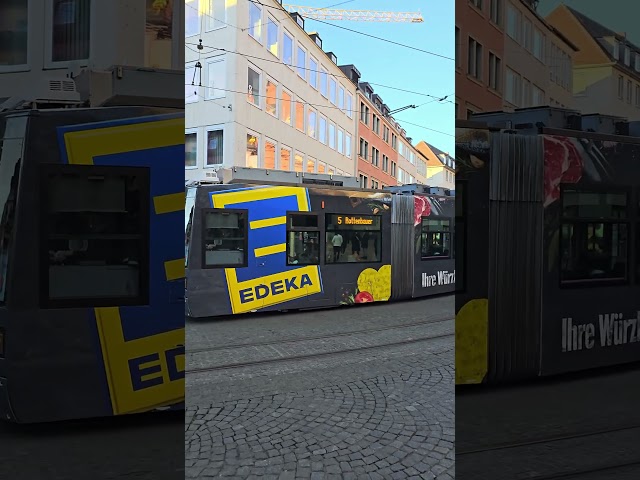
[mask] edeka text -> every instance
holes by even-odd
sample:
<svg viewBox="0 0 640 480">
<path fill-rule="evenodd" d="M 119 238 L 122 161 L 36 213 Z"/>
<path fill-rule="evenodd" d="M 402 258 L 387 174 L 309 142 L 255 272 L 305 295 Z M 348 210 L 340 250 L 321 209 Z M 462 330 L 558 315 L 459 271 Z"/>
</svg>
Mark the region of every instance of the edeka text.
<svg viewBox="0 0 640 480">
<path fill-rule="evenodd" d="M 256 311 L 271 306 L 310 296 L 322 292 L 322 285 L 318 266 L 306 266 L 297 268 L 292 268 L 282 272 L 238 282 L 235 273 L 230 271 L 227 272 L 227 286 L 232 308 L 234 314 Z"/>
<path fill-rule="evenodd" d="M 640 342 L 640 333 L 639 329 L 640 319 L 640 310 L 635 317 L 626 319 L 622 313 L 599 314 L 597 321 L 577 325 L 571 317 L 562 318 L 562 352 L 568 352 L 590 350 L 597 346 L 607 348 Z"/>
<path fill-rule="evenodd" d="M 181 358 L 184 365 L 185 346 L 178 346 L 161 353 L 154 353 L 128 360 L 130 374 L 134 391 L 138 391 L 185 378 L 185 371 L 179 367 L 178 359 Z M 161 355 L 165 358 L 161 362 Z"/>
</svg>

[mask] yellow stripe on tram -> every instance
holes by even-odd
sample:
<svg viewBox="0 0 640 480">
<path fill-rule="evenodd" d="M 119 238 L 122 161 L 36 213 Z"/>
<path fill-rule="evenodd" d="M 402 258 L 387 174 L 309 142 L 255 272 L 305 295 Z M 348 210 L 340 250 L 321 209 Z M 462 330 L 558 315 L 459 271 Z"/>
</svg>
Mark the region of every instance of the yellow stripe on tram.
<svg viewBox="0 0 640 480">
<path fill-rule="evenodd" d="M 284 252 L 286 251 L 286 243 L 277 244 L 265 247 L 257 248 L 253 251 L 256 257 L 261 257 L 273 254 Z"/>
<path fill-rule="evenodd" d="M 286 216 L 279 216 L 281 217 L 276 217 L 260 220 L 250 222 L 250 227 L 253 231 L 253 229 L 257 229 L 286 224 Z"/>
<path fill-rule="evenodd" d="M 185 192 L 170 194 L 157 196 L 153 198 L 154 206 L 156 214 L 162 214 L 175 212 L 179 211 L 184 210 L 185 200 Z"/>
<path fill-rule="evenodd" d="M 186 276 L 185 271 L 185 263 L 184 258 L 181 258 L 173 260 L 167 261 L 164 262 L 166 277 L 167 281 L 177 280 Z"/>
</svg>

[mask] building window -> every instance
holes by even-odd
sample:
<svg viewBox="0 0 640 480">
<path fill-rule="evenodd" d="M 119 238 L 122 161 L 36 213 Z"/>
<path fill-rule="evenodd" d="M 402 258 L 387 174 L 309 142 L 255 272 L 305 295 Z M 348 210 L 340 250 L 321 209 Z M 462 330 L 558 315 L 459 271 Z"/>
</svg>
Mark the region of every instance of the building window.
<svg viewBox="0 0 640 480">
<path fill-rule="evenodd" d="M 260 73 L 248 66 L 248 101 L 254 105 L 260 108 Z"/>
<path fill-rule="evenodd" d="M 537 87 L 538 86 L 533 85 L 532 88 L 532 105 L 533 107 L 545 105 L 545 96 L 544 91 Z"/>
<path fill-rule="evenodd" d="M 388 127 L 385 125 L 383 125 L 383 140 L 387 143 L 389 143 L 389 135 L 390 131 Z"/>
<path fill-rule="evenodd" d="M 627 80 L 627 103 L 631 104 L 632 102 L 632 82 L 631 80 Z"/>
<path fill-rule="evenodd" d="M 311 158 L 312 157 L 307 157 L 307 163 L 306 172 L 309 173 L 315 173 L 315 166 L 316 162 L 315 159 Z"/>
<path fill-rule="evenodd" d="M 519 106 L 521 101 L 521 77 L 511 69 L 507 68 L 506 71 L 506 78 L 505 99 L 510 103 L 514 105 Z"/>
<path fill-rule="evenodd" d="M 337 131 L 337 149 L 340 154 L 344 154 L 344 133 L 342 129 L 338 128 Z"/>
<path fill-rule="evenodd" d="M 287 215 L 287 265 L 318 265 L 320 257 L 320 232 L 318 218 L 318 214 L 308 213 L 291 213 Z"/>
<path fill-rule="evenodd" d="M 258 168 L 259 164 L 259 140 L 257 135 L 250 133 L 247 134 L 246 153 L 246 161 L 245 166 L 252 168 Z"/>
<path fill-rule="evenodd" d="M 312 57 L 310 55 L 309 62 L 309 82 L 310 84 L 313 88 L 318 89 L 318 64 L 316 60 Z"/>
<path fill-rule="evenodd" d="M 326 98 L 328 98 L 328 74 L 326 70 L 322 67 L 321 66 L 320 77 L 320 91 L 322 95 Z"/>
<path fill-rule="evenodd" d="M 197 167 L 197 133 L 185 133 L 185 168 L 193 168 Z"/>
<path fill-rule="evenodd" d="M 335 80 L 332 76 L 329 80 L 329 98 L 331 102 L 335 105 L 336 105 L 336 91 L 337 85 Z"/>
<path fill-rule="evenodd" d="M 208 0 L 209 4 L 209 13 L 205 20 L 207 27 L 207 31 L 209 31 L 226 27 L 226 15 L 225 0 Z M 156 2 L 153 0 L 147 0 L 147 4 L 153 7 Z M 170 5 L 170 2 L 165 2 L 165 4 Z"/>
<path fill-rule="evenodd" d="M 247 265 L 247 210 L 221 209 L 212 209 L 204 211 L 203 243 L 204 247 L 203 268 L 211 268 L 242 267 Z"/>
<path fill-rule="evenodd" d="M 625 46 L 624 49 L 625 50 L 624 55 L 624 62 L 626 66 L 630 66 L 630 61 L 631 53 L 630 48 Z"/>
<path fill-rule="evenodd" d="M 521 22 L 521 14 L 513 5 L 509 4 L 507 6 L 507 18 L 506 33 L 514 40 L 520 44 L 520 34 L 521 30 L 520 26 Z"/>
<path fill-rule="evenodd" d="M 338 105 L 337 103 L 338 108 L 339 108 L 344 111 L 344 96 L 345 92 L 344 88 L 340 85 L 338 89 Z"/>
<path fill-rule="evenodd" d="M 289 66 L 293 66 L 293 37 L 286 32 L 283 32 L 283 63 Z"/>
<path fill-rule="evenodd" d="M 347 93 L 346 96 L 346 113 L 349 118 L 353 118 L 353 98 L 351 94 Z"/>
<path fill-rule="evenodd" d="M 101 306 L 142 305 L 148 302 L 149 278 L 149 214 L 148 203 L 150 184 L 149 169 L 139 167 L 68 165 L 51 165 L 43 170 L 44 199 L 41 217 L 45 255 L 41 267 L 42 290 L 41 298 L 48 307 L 79 305 Z M 82 206 L 77 205 L 77 198 L 82 198 Z"/>
<path fill-rule="evenodd" d="M 636 72 L 640 72 L 640 53 L 635 53 L 635 70 Z"/>
<path fill-rule="evenodd" d="M 373 131 L 377 134 L 379 135 L 380 133 L 380 119 L 378 116 L 374 115 L 373 118 Z"/>
<path fill-rule="evenodd" d="M 51 26 L 51 45 L 50 58 L 52 63 L 86 60 L 90 57 L 91 0 L 54 0 L 49 4 L 51 15 L 46 24 Z"/>
<path fill-rule="evenodd" d="M 298 74 L 301 78 L 306 80 L 306 50 L 301 47 L 298 47 L 297 54 L 297 70 Z"/>
<path fill-rule="evenodd" d="M 396 173 L 397 167 L 396 163 L 392 161 L 391 164 L 391 176 L 396 177 Z"/>
<path fill-rule="evenodd" d="M 281 117 L 282 121 L 290 125 L 292 124 L 291 120 L 292 108 L 292 98 L 291 94 L 282 89 Z"/>
<path fill-rule="evenodd" d="M 250 36 L 251 36 L 259 42 L 261 42 L 262 28 L 262 12 L 261 8 L 257 4 L 253 2 L 249 2 L 249 23 L 248 32 Z"/>
<path fill-rule="evenodd" d="M 327 122 L 326 117 L 320 115 L 319 118 L 318 139 L 321 143 L 326 145 L 327 143 Z"/>
<path fill-rule="evenodd" d="M 316 123 L 316 112 L 310 108 L 308 108 L 308 115 L 307 132 L 309 136 L 313 138 L 317 138 Z"/>
<path fill-rule="evenodd" d="M 224 139 L 223 130 L 219 129 L 207 131 L 207 135 L 206 166 L 215 166 L 223 164 L 224 156 Z"/>
<path fill-rule="evenodd" d="M 618 60 L 620 57 L 620 43 L 616 40 L 614 40 L 613 49 L 613 55 L 616 60 Z"/>
<path fill-rule="evenodd" d="M 305 128 L 304 124 L 305 122 L 304 105 L 304 101 L 300 99 L 296 102 L 295 121 L 296 127 L 299 131 L 304 132 Z"/>
<path fill-rule="evenodd" d="M 226 80 L 225 61 L 223 57 L 222 59 L 215 59 L 208 62 L 207 67 L 207 88 L 205 94 L 205 98 L 208 100 L 222 98 L 226 96 Z"/>
<path fill-rule="evenodd" d="M 533 44 L 533 54 L 536 58 L 542 62 L 544 62 L 544 37 L 541 31 L 536 28 L 534 31 Z"/>
<path fill-rule="evenodd" d="M 388 172 L 389 164 L 389 158 L 385 155 L 383 153 L 382 160 L 382 169 L 384 172 Z"/>
<path fill-rule="evenodd" d="M 365 160 L 367 160 L 368 156 L 368 147 L 369 145 L 367 141 L 362 138 L 360 138 L 360 143 L 359 156 L 361 157 Z"/>
<path fill-rule="evenodd" d="M 490 0 L 490 18 L 493 23 L 499 26 L 503 25 L 502 24 L 502 0 Z"/>
<path fill-rule="evenodd" d="M 317 173 L 321 174 L 325 173 L 326 169 L 326 163 L 322 162 L 318 162 L 318 171 Z"/>
<path fill-rule="evenodd" d="M 501 83 L 500 81 L 502 77 L 501 59 L 492 53 L 489 53 L 489 87 L 498 92 L 502 91 L 501 90 Z"/>
<path fill-rule="evenodd" d="M 369 107 L 367 106 L 363 103 L 361 103 L 361 112 L 360 118 L 361 116 L 361 120 L 365 125 L 369 125 L 369 118 L 370 114 Z"/>
<path fill-rule="evenodd" d="M 294 156 L 294 171 L 297 172 L 303 172 L 304 158 L 302 153 L 298 152 L 296 152 Z"/>
<path fill-rule="evenodd" d="M 278 23 L 270 17 L 268 17 L 267 28 L 267 48 L 274 56 L 278 57 L 279 53 L 278 50 L 278 46 L 279 28 Z"/>
<path fill-rule="evenodd" d="M 352 146 L 351 141 L 352 143 L 352 138 L 350 134 L 346 133 L 345 134 L 345 153 L 347 158 L 352 158 Z"/>
<path fill-rule="evenodd" d="M 0 7 L 0 18 L 2 18 L 2 24 L 0 34 L 0 69 L 4 70 L 8 67 L 26 66 L 28 62 L 28 5 L 29 1 L 14 1 L 4 1 Z"/>
<path fill-rule="evenodd" d="M 640 85 L 636 85 L 635 90 L 635 103 L 636 107 L 640 107 Z"/>
<path fill-rule="evenodd" d="M 266 85 L 266 96 L 265 94 L 266 109 L 267 113 L 277 117 L 277 86 L 272 80 L 267 80 Z"/>
<path fill-rule="evenodd" d="M 382 234 L 381 216 L 377 215 L 327 214 L 325 222 L 326 228 L 326 242 L 327 248 L 326 263 L 333 264 L 352 262 L 380 262 Z M 365 181 L 362 188 L 366 188 L 366 176 Z"/>
<path fill-rule="evenodd" d="M 329 147 L 335 150 L 336 148 L 336 128 L 334 123 L 330 122 L 329 123 Z"/>
<path fill-rule="evenodd" d="M 379 165 L 379 157 L 380 151 L 374 147 L 372 147 L 372 157 L 371 159 L 372 165 L 378 167 Z"/>
<path fill-rule="evenodd" d="M 523 18 L 522 45 L 527 51 L 532 52 L 533 50 L 533 23 L 527 18 Z"/>
<path fill-rule="evenodd" d="M 624 97 L 624 79 L 622 75 L 619 75 L 618 78 L 618 98 L 622 100 Z"/>
<path fill-rule="evenodd" d="M 291 171 L 291 149 L 285 147 L 281 147 L 280 152 L 280 164 L 279 169 L 283 171 Z"/>
<path fill-rule="evenodd" d="M 474 6 L 480 10 L 484 9 L 483 8 L 483 4 L 482 0 L 470 0 L 470 1 Z"/>
<path fill-rule="evenodd" d="M 272 170 L 276 169 L 276 142 L 272 140 L 265 140 L 264 159 L 264 168 Z"/>
<path fill-rule="evenodd" d="M 391 135 L 392 143 L 392 148 L 395 150 L 397 150 L 397 136 L 394 134 Z"/>
<path fill-rule="evenodd" d="M 468 63 L 468 74 L 479 80 L 482 80 L 482 45 L 475 40 L 469 36 Z"/>
<path fill-rule="evenodd" d="M 628 227 L 627 218 L 627 194 L 618 192 L 609 193 L 581 191 L 567 188 L 562 191 L 561 197 L 563 210 L 561 224 L 561 280 L 562 284 L 587 283 L 591 285 L 613 280 L 625 281 L 628 275 L 627 238 Z"/>
<path fill-rule="evenodd" d="M 186 0 L 185 5 L 185 37 L 188 37 L 198 35 L 200 32 L 199 3 L 199 0 Z"/>
</svg>

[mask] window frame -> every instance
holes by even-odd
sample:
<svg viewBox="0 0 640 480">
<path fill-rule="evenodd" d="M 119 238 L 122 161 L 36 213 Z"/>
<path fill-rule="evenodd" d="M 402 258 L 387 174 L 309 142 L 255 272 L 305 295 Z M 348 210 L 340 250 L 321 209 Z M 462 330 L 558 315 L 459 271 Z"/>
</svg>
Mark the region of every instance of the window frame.
<svg viewBox="0 0 640 480">
<path fill-rule="evenodd" d="M 201 212 L 201 220 L 202 230 L 200 234 L 201 246 L 201 268 L 204 270 L 228 268 L 246 268 L 248 265 L 248 252 L 249 222 L 249 213 L 248 209 L 215 208 L 203 208 Z M 206 235 L 206 219 L 208 213 L 215 213 L 217 212 L 245 214 L 245 233 L 243 245 L 244 260 L 243 264 L 225 264 L 207 265 L 206 260 L 205 235 Z"/>
<path fill-rule="evenodd" d="M 188 38 L 196 36 L 201 35 L 201 22 L 198 22 L 198 27 L 197 32 L 188 34 L 186 31 L 186 25 L 184 26 L 185 30 L 184 29 L 185 38 Z M 185 12 L 188 8 L 189 9 L 193 10 L 193 5 L 188 7 L 188 3 L 194 3 L 187 0 L 185 0 Z M 197 0 L 197 6 L 196 8 L 198 14 L 200 10 L 200 2 L 204 1 L 206 0 Z M 183 19 L 183 23 L 187 20 L 185 19 L 187 18 Z"/>
<path fill-rule="evenodd" d="M 54 1 L 47 2 L 44 11 L 45 24 L 44 33 L 44 68 L 58 69 L 66 67 L 72 67 L 76 66 L 85 67 L 89 66 L 95 52 L 95 47 L 96 37 L 95 33 L 97 26 L 96 10 L 97 0 L 89 0 L 89 52 L 87 58 L 74 60 L 56 61 L 53 60 L 53 11 Z M 192 36 L 200 34 L 201 29 L 199 25 L 198 30 L 200 31 Z"/>
<path fill-rule="evenodd" d="M 559 202 L 560 209 L 558 227 L 558 249 L 559 253 L 557 261 L 558 271 L 558 289 L 565 290 L 609 286 L 631 285 L 635 266 L 633 264 L 634 236 L 633 226 L 636 221 L 633 212 L 633 196 L 631 187 L 614 187 L 602 185 L 593 185 L 577 187 L 570 184 L 561 184 Z M 562 231 L 564 225 L 595 224 L 597 223 L 615 225 L 625 225 L 626 231 L 626 241 L 625 278 L 610 278 L 567 280 L 562 279 L 563 273 L 562 262 L 563 258 L 562 251 L 563 235 Z M 569 217 L 564 215 L 564 193 L 568 190 L 589 194 L 624 194 L 626 202 L 625 214 L 624 218 L 602 217 Z"/>
<path fill-rule="evenodd" d="M 38 269 L 39 279 L 38 292 L 40 308 L 47 309 L 99 307 L 142 306 L 149 305 L 151 285 L 150 275 L 151 257 L 149 250 L 151 237 L 150 226 L 150 219 L 152 214 L 148 200 L 151 196 L 151 171 L 150 167 L 94 165 L 59 164 L 41 164 L 39 168 L 40 194 L 38 209 L 39 241 L 38 250 L 39 260 Z M 75 173 L 85 175 L 88 171 L 93 175 L 103 175 L 107 176 L 133 174 L 143 179 L 141 191 L 141 207 L 139 213 L 140 242 L 141 248 L 139 266 L 139 281 L 140 291 L 136 297 L 120 297 L 98 298 L 85 297 L 72 299 L 50 299 L 49 294 L 49 270 L 50 266 L 49 247 L 50 232 L 47 224 L 49 203 L 47 194 L 51 186 L 50 177 L 53 174 Z"/>
<path fill-rule="evenodd" d="M 225 55 L 218 55 L 216 56 L 210 57 L 205 60 L 207 68 L 206 71 L 206 91 L 204 96 L 204 100 L 206 101 L 218 99 L 226 97 L 226 59 Z M 222 64 L 223 72 L 224 84 L 222 89 L 218 89 L 211 85 L 210 81 L 211 79 L 211 65 L 216 64 Z M 219 90 L 222 94 L 219 96 L 214 96 L 215 90 Z"/>
<path fill-rule="evenodd" d="M 262 6 L 255 2 L 248 2 L 249 6 L 248 15 L 248 26 L 246 30 L 249 37 L 253 39 L 261 45 L 263 45 L 263 31 L 262 27 L 264 23 L 263 21 L 264 13 Z M 253 26 L 251 23 L 251 8 L 255 8 L 259 11 L 260 25 L 260 34 L 258 39 L 251 34 L 251 30 Z"/>
<path fill-rule="evenodd" d="M 185 104 L 189 104 L 198 103 L 201 97 L 202 97 L 201 92 L 202 87 L 198 85 L 198 84 L 194 82 L 194 85 L 187 84 L 189 77 L 186 70 L 193 68 L 195 74 L 196 70 L 196 61 L 192 61 L 194 62 L 189 62 L 185 64 L 185 92 L 187 87 L 192 87 L 197 90 L 195 90 L 195 96 L 187 97 L 185 93 Z M 191 81 L 195 80 L 193 76 Z"/>
<path fill-rule="evenodd" d="M 247 90 L 246 94 L 247 96 L 246 100 L 249 104 L 258 109 L 262 110 L 262 90 L 264 81 L 263 76 L 263 71 L 254 65 L 250 63 L 247 66 Z M 249 74 L 249 70 L 253 70 L 254 72 L 258 74 L 258 93 L 252 92 L 257 98 L 257 104 L 249 100 L 248 96 L 249 92 L 248 91 L 249 83 L 248 78 Z"/>
<path fill-rule="evenodd" d="M 325 266 L 333 266 L 353 264 L 359 265 L 366 264 L 379 264 L 383 263 L 382 255 L 384 242 L 383 227 L 384 219 L 383 215 L 369 214 L 330 212 L 326 212 L 324 219 L 324 230 L 322 240 L 324 247 L 324 254 L 323 261 Z M 326 260 L 327 256 L 326 249 L 328 245 L 326 238 L 327 233 L 332 232 L 343 232 L 346 230 L 331 230 L 326 227 L 329 225 L 328 217 L 333 215 L 344 216 L 344 217 L 355 216 L 365 218 L 380 218 L 379 230 L 364 230 L 352 229 L 349 231 L 362 232 L 370 232 L 379 233 L 380 239 L 377 249 L 380 260 L 374 261 L 368 260 L 360 260 L 356 262 L 350 262 L 346 261 L 340 262 L 327 262 Z M 365 175 L 361 174 L 366 183 L 369 178 Z M 366 185 L 360 188 L 368 188 Z M 330 251 L 333 252 L 333 247 Z M 343 242 L 345 240 L 343 235 Z"/>
<path fill-rule="evenodd" d="M 319 62 L 314 56 L 309 53 L 308 60 L 309 67 L 308 74 L 308 81 L 309 85 L 317 91 L 319 90 Z M 312 68 L 312 62 L 315 63 L 315 68 Z M 313 78 L 313 83 L 311 82 Z"/>
<path fill-rule="evenodd" d="M 290 33 L 287 29 L 283 27 L 282 30 L 283 31 L 282 36 L 282 62 L 291 69 L 295 69 L 295 39 L 294 35 Z M 285 59 L 285 36 L 291 40 L 291 63 L 289 64 Z"/>
<path fill-rule="evenodd" d="M 280 88 L 279 83 L 275 81 L 271 76 L 265 76 L 265 83 L 264 81 L 265 89 L 264 99 L 265 103 L 265 107 L 264 109 L 266 113 L 279 120 L 279 94 Z M 275 86 L 275 97 L 269 97 L 267 91 L 267 87 L 269 83 Z M 271 113 L 269 110 L 269 102 L 268 104 L 270 98 L 275 98 L 275 112 Z"/>
<path fill-rule="evenodd" d="M 320 216 L 319 212 L 286 211 L 286 247 L 285 262 L 286 266 L 313 266 L 322 264 L 323 257 L 322 230 L 320 222 Z M 297 232 L 301 233 L 310 232 L 318 233 L 318 263 L 289 263 L 289 256 L 288 252 L 289 242 L 289 232 Z M 317 227 L 294 227 L 292 224 L 291 219 L 296 216 L 305 216 L 316 217 L 317 221 Z"/>
<path fill-rule="evenodd" d="M 225 136 L 225 124 L 219 124 L 217 125 L 211 125 L 205 126 L 205 134 L 204 138 L 205 146 L 205 154 L 203 164 L 203 168 L 219 168 L 223 166 L 226 155 L 226 150 L 224 146 Z M 223 147 L 222 145 L 223 153 L 223 158 L 221 164 L 208 164 L 208 134 L 212 131 L 222 131 L 223 140 Z"/>
<path fill-rule="evenodd" d="M 6 73 L 29 72 L 32 68 L 32 44 L 30 36 L 31 29 L 29 28 L 33 23 L 32 15 L 33 11 L 33 0 L 27 0 L 27 20 L 26 59 L 26 63 L 6 65 L 0 65 L 0 73 Z"/>
<path fill-rule="evenodd" d="M 431 215 L 429 216 L 422 216 L 420 226 L 420 257 L 421 261 L 442 260 L 449 260 L 454 258 L 454 238 L 455 218 L 444 216 Z M 449 230 L 438 230 L 431 233 L 440 233 L 441 235 L 448 234 L 449 236 L 449 251 L 448 255 L 424 256 L 424 249 L 425 245 L 423 239 L 423 235 L 428 234 L 430 230 L 425 230 L 425 222 L 430 220 L 443 221 L 449 221 Z"/>
<path fill-rule="evenodd" d="M 308 50 L 302 45 L 298 44 L 296 48 L 296 61 L 295 63 L 296 73 L 299 78 L 307 82 L 307 66 Z M 301 50 L 304 54 L 304 65 L 302 66 L 299 65 L 300 59 L 300 54 Z M 303 70 L 301 75 L 300 70 Z"/>
<path fill-rule="evenodd" d="M 267 17 L 265 33 L 266 33 L 265 38 L 265 46 L 268 52 L 270 52 L 274 56 L 280 60 L 281 55 L 280 32 L 280 25 L 273 16 L 267 13 Z M 271 50 L 269 44 L 269 25 L 275 25 L 276 31 L 276 48 L 277 54 L 274 54 Z"/>
<path fill-rule="evenodd" d="M 200 147 L 199 143 L 200 137 L 198 130 L 198 128 L 189 128 L 185 129 L 185 136 L 188 135 L 195 135 L 196 141 L 195 140 L 196 150 L 196 164 L 193 166 L 186 166 L 185 164 L 185 170 L 191 170 L 198 169 L 198 160 L 200 151 Z"/>
<path fill-rule="evenodd" d="M 221 29 L 227 27 L 227 15 L 226 4 L 225 0 L 206 0 L 208 9 L 211 13 L 207 18 L 205 24 L 205 32 L 209 32 Z M 217 3 L 221 3 L 223 7 L 224 14 L 224 18 L 221 20 L 215 18 L 213 5 Z M 215 26 L 217 22 L 220 25 Z"/>
</svg>

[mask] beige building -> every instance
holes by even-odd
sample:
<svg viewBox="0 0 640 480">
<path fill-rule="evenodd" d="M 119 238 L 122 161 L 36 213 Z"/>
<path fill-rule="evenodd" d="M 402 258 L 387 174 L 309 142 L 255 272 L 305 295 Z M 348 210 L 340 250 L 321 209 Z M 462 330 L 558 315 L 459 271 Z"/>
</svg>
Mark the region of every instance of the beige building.
<svg viewBox="0 0 640 480">
<path fill-rule="evenodd" d="M 246 0 L 186 0 L 185 56 L 186 148 L 185 175 L 188 180 L 205 178 L 219 168 L 237 166 L 311 173 L 329 173 L 353 176 L 357 175 L 355 154 L 356 110 L 356 85 L 339 68 L 335 54 L 323 50 L 320 35 L 305 32 L 303 18 L 295 14 L 290 14 L 275 0 L 263 0 L 264 5 Z M 200 38 L 204 48 L 197 49 Z"/>
<path fill-rule="evenodd" d="M 31 0 L 27 1 L 0 1 L 0 98 L 0 108 L 15 108 L 23 101 L 37 101 L 68 105 L 89 103 L 93 105 L 125 103 L 133 96 L 137 96 L 137 103 L 145 103 L 139 88 L 147 98 L 146 103 L 175 105 L 176 101 L 183 102 L 178 93 L 173 100 L 167 98 L 169 92 L 175 92 L 183 78 L 184 50 L 182 45 L 184 18 L 183 2 L 171 0 L 158 1 L 150 0 L 138 1 L 114 0 L 109 2 L 94 0 Z"/>
<path fill-rule="evenodd" d="M 504 110 L 546 105 L 572 108 L 572 59 L 577 50 L 576 46 L 561 33 L 562 29 L 557 29 L 542 18 L 536 11 L 531 0 L 506 0 L 505 5 L 505 34 L 504 57 L 505 73 Z"/>
<path fill-rule="evenodd" d="M 450 155 L 423 141 L 421 141 L 415 146 L 419 153 L 426 163 L 427 176 L 426 183 L 430 186 L 443 188 L 453 190 L 455 189 L 455 160 Z"/>
<path fill-rule="evenodd" d="M 564 32 L 570 40 L 578 46 L 579 50 L 574 58 L 573 77 L 574 107 L 584 114 L 596 113 L 624 117 L 634 121 L 640 119 L 640 48 L 627 40 L 624 34 L 613 31 L 574 9 L 561 5 L 551 12 L 546 18 L 549 23 Z"/>
</svg>

